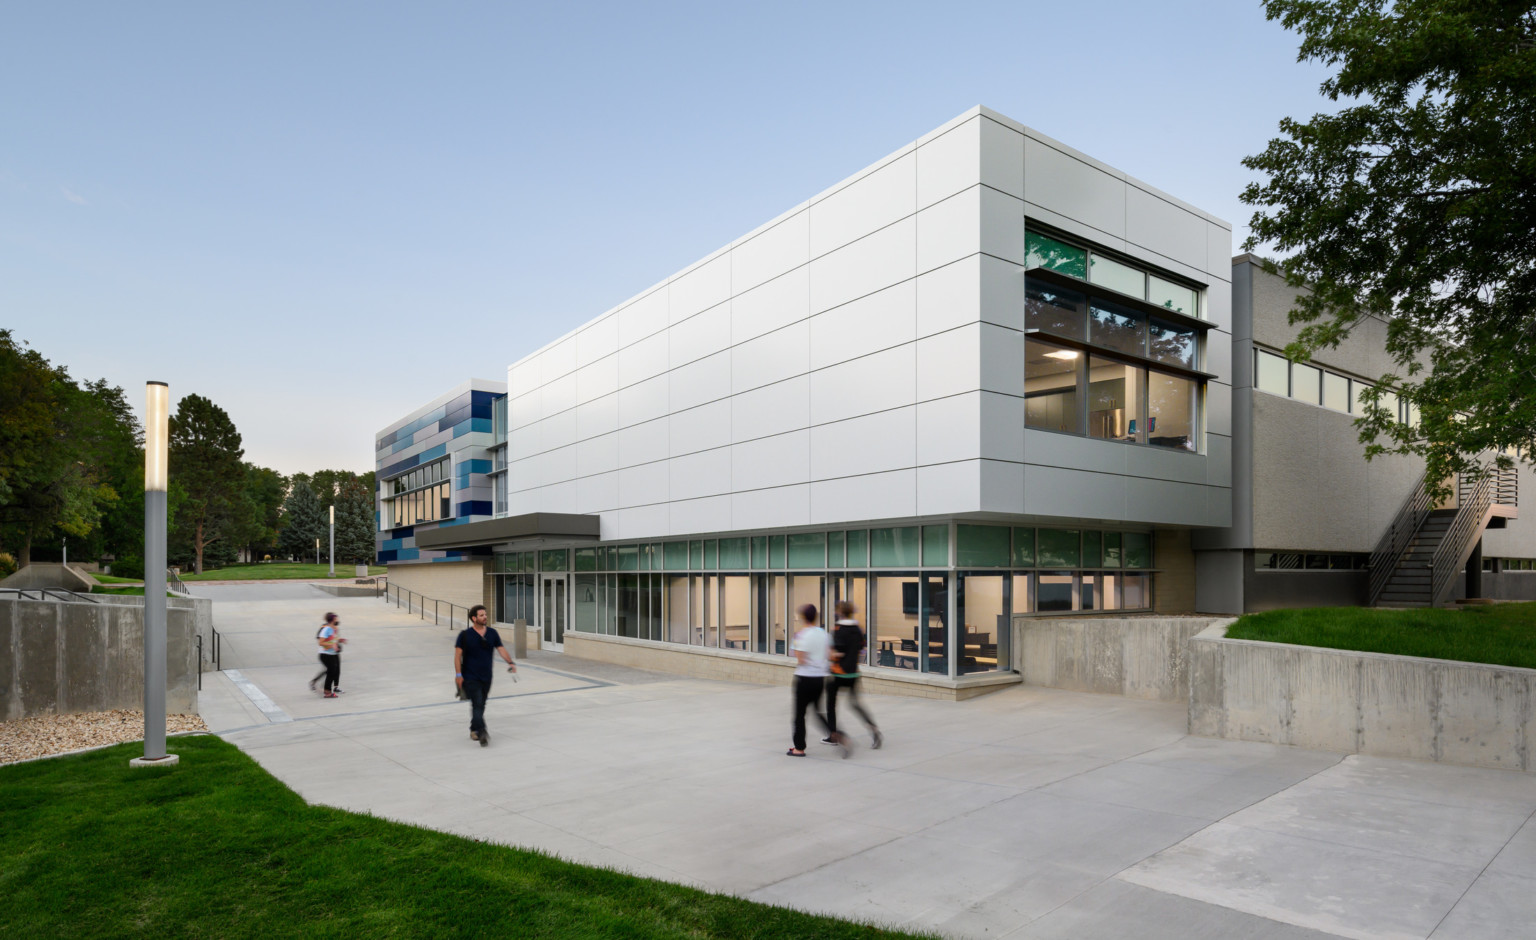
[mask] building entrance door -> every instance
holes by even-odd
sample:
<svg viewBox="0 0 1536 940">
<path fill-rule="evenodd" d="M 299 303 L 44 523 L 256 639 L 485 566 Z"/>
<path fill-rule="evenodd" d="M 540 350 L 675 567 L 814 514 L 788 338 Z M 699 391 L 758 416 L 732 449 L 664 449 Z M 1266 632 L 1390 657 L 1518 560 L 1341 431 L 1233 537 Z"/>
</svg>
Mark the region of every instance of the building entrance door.
<svg viewBox="0 0 1536 940">
<path fill-rule="evenodd" d="M 541 577 L 540 610 L 542 630 L 541 647 L 558 651 L 563 650 L 563 639 L 567 621 L 569 591 L 568 586 L 568 575 L 545 575 Z"/>
</svg>

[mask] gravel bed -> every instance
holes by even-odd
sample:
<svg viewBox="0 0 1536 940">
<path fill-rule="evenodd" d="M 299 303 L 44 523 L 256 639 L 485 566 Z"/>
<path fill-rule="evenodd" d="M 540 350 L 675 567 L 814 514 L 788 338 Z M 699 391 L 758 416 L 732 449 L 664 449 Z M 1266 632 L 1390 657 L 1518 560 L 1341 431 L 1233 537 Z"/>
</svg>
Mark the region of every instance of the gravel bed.
<svg viewBox="0 0 1536 940">
<path fill-rule="evenodd" d="M 142 740 L 144 736 L 144 714 L 137 710 L 114 710 L 104 712 L 39 716 L 0 723 L 0 764 L 35 758 L 98 746 Z M 201 717 L 195 714 L 171 714 L 166 717 L 167 733 L 206 731 L 207 727 Z"/>
</svg>

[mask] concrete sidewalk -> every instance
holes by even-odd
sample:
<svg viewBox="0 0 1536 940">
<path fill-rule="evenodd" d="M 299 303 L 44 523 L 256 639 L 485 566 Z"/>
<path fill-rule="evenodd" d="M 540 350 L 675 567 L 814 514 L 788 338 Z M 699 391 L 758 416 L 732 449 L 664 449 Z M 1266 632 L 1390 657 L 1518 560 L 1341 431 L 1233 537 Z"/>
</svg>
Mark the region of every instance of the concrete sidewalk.
<svg viewBox="0 0 1536 940">
<path fill-rule="evenodd" d="M 468 709 L 452 698 L 451 633 L 373 599 L 341 599 L 284 586 L 262 596 L 243 586 L 198 590 L 213 597 L 227 672 L 205 678 L 202 713 L 212 729 L 250 754 L 306 799 L 777 904 L 962 937 L 1058 938 L 1482 938 L 1531 936 L 1536 913 L 1536 775 L 1341 755 L 1186 736 L 1183 707 L 1022 686 L 961 703 L 871 696 L 887 745 L 840 761 L 835 748 L 813 743 L 810 759 L 788 759 L 789 690 L 674 678 L 532 652 L 516 684 L 499 671 L 486 715 L 494 743 L 482 749 L 467 738 Z M 348 643 L 340 699 L 323 700 L 306 687 L 317 670 L 312 634 L 327 609 L 340 613 Z"/>
</svg>

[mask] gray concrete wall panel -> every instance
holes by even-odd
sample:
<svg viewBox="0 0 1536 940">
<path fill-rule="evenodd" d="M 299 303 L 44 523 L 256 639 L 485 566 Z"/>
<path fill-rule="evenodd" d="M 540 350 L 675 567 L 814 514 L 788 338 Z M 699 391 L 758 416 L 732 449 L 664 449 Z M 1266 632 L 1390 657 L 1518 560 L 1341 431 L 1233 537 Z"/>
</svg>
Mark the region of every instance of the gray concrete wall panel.
<svg viewBox="0 0 1536 940">
<path fill-rule="evenodd" d="M 1225 639 L 1220 627 L 1189 640 L 1191 734 L 1399 758 L 1407 758 L 1515 770 L 1532 770 L 1533 755 L 1527 745 L 1533 731 L 1532 699 L 1536 670 Z"/>
<path fill-rule="evenodd" d="M 1196 611 L 1207 614 L 1239 614 L 1244 612 L 1244 577 L 1248 559 L 1243 551 L 1195 551 Z"/>
<path fill-rule="evenodd" d="M 1167 702 L 1187 702 L 1189 698 L 1188 640 L 1214 622 L 1210 618 L 1160 617 L 1044 619 L 1021 616 L 1013 618 L 1014 648 L 1019 651 L 1020 672 L 1025 684 Z"/>
<path fill-rule="evenodd" d="M 0 640 L 6 643 L 0 655 L 0 714 L 6 721 L 35 715 L 143 708 L 143 606 L 132 604 L 9 600 L 0 602 Z M 167 611 L 167 708 L 174 712 L 193 712 L 197 706 L 197 660 L 195 642 L 199 612 L 192 606 L 172 601 Z"/>
</svg>

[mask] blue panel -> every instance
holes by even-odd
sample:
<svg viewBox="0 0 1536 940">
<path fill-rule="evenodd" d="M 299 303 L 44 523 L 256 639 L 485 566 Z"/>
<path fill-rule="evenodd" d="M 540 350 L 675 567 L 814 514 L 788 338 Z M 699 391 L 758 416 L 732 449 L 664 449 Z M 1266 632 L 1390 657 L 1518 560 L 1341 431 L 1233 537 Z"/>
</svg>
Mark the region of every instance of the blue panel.
<svg viewBox="0 0 1536 940">
<path fill-rule="evenodd" d="M 456 438 L 469 433 L 478 432 L 490 433 L 493 429 L 492 419 L 476 417 L 454 426 L 453 435 Z"/>
<path fill-rule="evenodd" d="M 402 561 L 413 561 L 419 559 L 419 549 L 413 548 L 399 550 L 397 560 Z"/>
<path fill-rule="evenodd" d="M 445 520 L 437 524 L 439 528 L 447 527 L 464 524 L 470 521 L 468 518 L 456 518 L 454 519 Z"/>
<path fill-rule="evenodd" d="M 492 412 L 492 405 L 488 402 L 482 404 L 478 404 L 471 409 L 471 413 L 474 418 L 490 420 L 493 417 Z"/>
<path fill-rule="evenodd" d="M 465 501 L 457 504 L 456 516 L 460 518 L 473 515 L 490 516 L 493 512 L 493 507 L 490 501 L 479 500 L 481 501 Z"/>
<path fill-rule="evenodd" d="M 472 390 L 471 395 L 471 401 L 473 406 L 488 405 L 498 399 L 505 397 L 503 393 L 478 390 Z"/>
<path fill-rule="evenodd" d="M 390 530 L 392 534 L 395 538 L 408 538 L 414 535 L 414 526 L 403 526 Z"/>
<path fill-rule="evenodd" d="M 427 450 L 418 455 L 417 462 L 427 462 L 446 455 L 446 443 L 443 443 Z"/>
<path fill-rule="evenodd" d="M 404 472 L 418 465 L 422 459 L 422 455 L 416 455 L 384 467 L 377 472 L 377 478 L 386 479 Z"/>
<path fill-rule="evenodd" d="M 393 550 L 387 550 L 378 552 L 378 560 L 380 564 L 387 564 L 397 560 L 397 551 Z"/>
<path fill-rule="evenodd" d="M 380 544 L 380 549 L 388 551 L 401 549 L 403 540 L 399 538 L 385 539 Z"/>
</svg>

